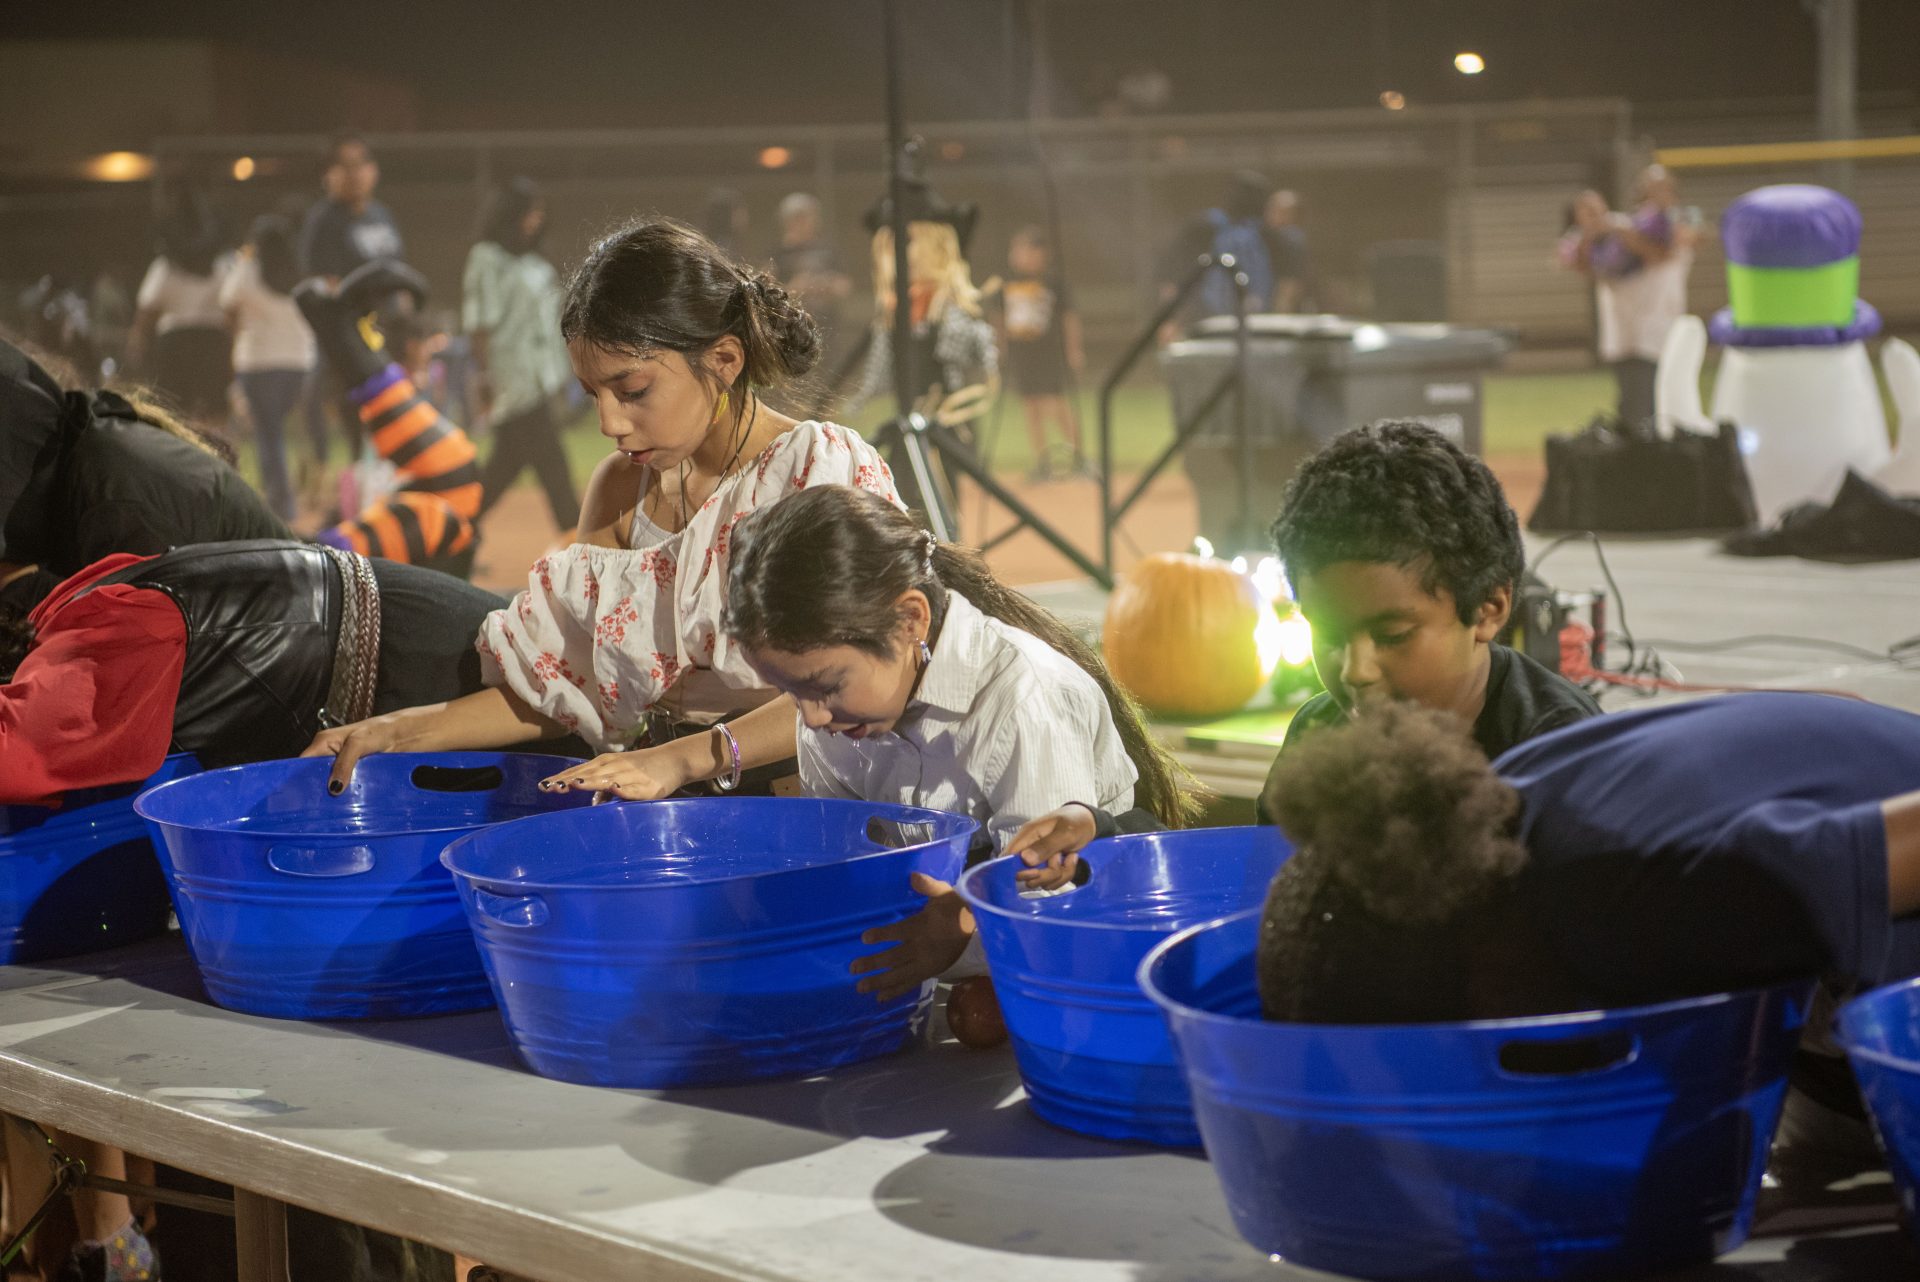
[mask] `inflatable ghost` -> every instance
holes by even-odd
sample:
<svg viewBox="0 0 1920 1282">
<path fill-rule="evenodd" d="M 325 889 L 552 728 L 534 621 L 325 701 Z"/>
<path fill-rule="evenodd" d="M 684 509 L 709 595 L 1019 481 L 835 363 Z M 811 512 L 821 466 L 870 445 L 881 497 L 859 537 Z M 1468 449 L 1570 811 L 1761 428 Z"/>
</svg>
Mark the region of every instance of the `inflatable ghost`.
<svg viewBox="0 0 1920 1282">
<path fill-rule="evenodd" d="M 1856 205 L 1836 191 L 1812 185 L 1779 185 L 1755 189 L 1732 203 L 1721 219 L 1731 305 L 1713 317 L 1708 332 L 1724 349 L 1713 398 L 1712 417 L 1739 426 L 1759 521 L 1764 526 L 1797 502 L 1831 500 L 1849 469 L 1875 479 L 1890 462 L 1888 424 L 1864 341 L 1880 331 L 1879 313 L 1857 297 L 1862 220 Z"/>
</svg>

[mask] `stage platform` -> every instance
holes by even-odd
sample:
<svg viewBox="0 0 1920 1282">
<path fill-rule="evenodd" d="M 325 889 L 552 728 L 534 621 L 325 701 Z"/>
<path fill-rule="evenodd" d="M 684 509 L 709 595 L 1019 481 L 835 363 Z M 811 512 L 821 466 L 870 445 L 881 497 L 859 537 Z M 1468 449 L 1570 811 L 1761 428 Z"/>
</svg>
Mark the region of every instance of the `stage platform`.
<svg viewBox="0 0 1920 1282">
<path fill-rule="evenodd" d="M 1902 659 L 1889 657 L 1894 646 L 1920 636 L 1920 562 L 1839 565 L 1788 558 L 1749 559 L 1723 555 L 1714 540 L 1606 540 L 1602 550 L 1620 591 L 1610 593 L 1609 631 L 1616 634 L 1610 665 L 1625 657 L 1617 637 L 1625 624 L 1640 648 L 1651 645 L 1667 661 L 1666 678 L 1685 684 L 1842 691 L 1920 714 L 1920 645 Z M 1205 723 L 1158 722 L 1155 727 L 1189 769 L 1228 803 L 1229 816 L 1256 798 L 1293 708 L 1258 703 L 1233 717 Z M 1097 635 L 1106 595 L 1089 580 L 1029 586 L 1026 592 L 1085 632 Z M 1538 567 L 1543 579 L 1575 592 L 1607 586 L 1600 559 L 1590 543 L 1582 540 L 1556 547 Z M 1657 701 L 1702 697 L 1700 692 L 1606 689 L 1600 697 L 1604 707 L 1613 711 Z M 1548 540 L 1528 539 L 1529 561 L 1539 557 Z"/>
</svg>

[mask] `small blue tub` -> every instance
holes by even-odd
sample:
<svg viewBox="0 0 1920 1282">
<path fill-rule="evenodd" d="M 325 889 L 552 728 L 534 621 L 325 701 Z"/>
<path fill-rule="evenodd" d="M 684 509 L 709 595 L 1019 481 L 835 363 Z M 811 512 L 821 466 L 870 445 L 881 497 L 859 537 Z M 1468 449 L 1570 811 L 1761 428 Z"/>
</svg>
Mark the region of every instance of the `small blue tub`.
<svg viewBox="0 0 1920 1282">
<path fill-rule="evenodd" d="M 486 978 L 454 886 L 437 859 L 449 840 L 481 826 L 590 801 L 588 793 L 544 794 L 537 782 L 577 762 L 552 756 L 489 753 L 379 754 L 359 761 L 347 792 L 337 797 L 327 794 L 331 758 L 280 760 L 233 767 L 175 781 L 141 795 L 137 808 L 162 836 L 161 858 L 180 923 L 212 1001 L 245 1013 L 300 1019 L 396 1018 L 477 1009 L 491 1004 Z"/>
<path fill-rule="evenodd" d="M 1853 1000 L 1841 1009 L 1838 1022 L 1839 1039 L 1847 1052 L 1898 1189 L 1910 1231 L 1920 1237 L 1920 1145 L 1920 979 L 1911 979 L 1877 989 Z"/>
<path fill-rule="evenodd" d="M 149 833 L 133 809 L 136 796 L 147 787 L 196 772 L 200 766 L 190 753 L 167 757 L 157 772 L 141 782 L 67 792 L 58 808 L 23 805 L 0 806 L 0 965 L 87 953 L 136 941 L 165 930 L 169 911 L 166 886 Z"/>
<path fill-rule="evenodd" d="M 1138 986 L 1137 967 L 1152 947 L 1180 929 L 1263 903 L 1270 883 L 1292 849 L 1276 827 L 1263 826 L 1188 830 L 1123 836 L 1093 843 L 1081 854 L 1091 874 L 1085 884 L 1055 896 L 1022 895 L 1015 875 L 1026 866 L 1016 857 L 999 859 L 970 869 L 958 886 L 975 915 L 1000 1005 L 1031 1105 L 1037 1114 L 1053 1124 L 1104 1138 L 1190 1147 L 1201 1143 L 1184 1077 L 1179 1070 L 1163 1016 Z"/>
<path fill-rule="evenodd" d="M 859 942 L 862 931 L 908 917 L 926 902 L 908 884 L 914 870 L 951 882 L 963 866 L 975 820 L 942 812 L 838 799 L 703 798 L 613 805 L 531 819 L 474 833 L 450 845 L 442 858 L 457 882 L 511 1039 L 526 1063 L 543 1076 L 595 1085 L 654 1088 L 719 1084 L 827 1069 L 896 1050 L 925 1017 L 926 992 L 885 1003 L 856 991 L 851 961 L 882 950 Z"/>
<path fill-rule="evenodd" d="M 1409 1026 L 1289 1025 L 1261 1019 L 1253 964 L 1261 912 L 1254 910 L 1182 933 L 1158 947 L 1141 967 L 1142 984 L 1166 1014 L 1192 1089 L 1200 1127 L 1238 1229 L 1256 1248 L 1301 1266 L 1374 1279 L 1625 1279 L 1703 1261 L 1744 1241 L 1812 985 L 1807 983 L 1646 1007 L 1531 1019 Z"/>
</svg>

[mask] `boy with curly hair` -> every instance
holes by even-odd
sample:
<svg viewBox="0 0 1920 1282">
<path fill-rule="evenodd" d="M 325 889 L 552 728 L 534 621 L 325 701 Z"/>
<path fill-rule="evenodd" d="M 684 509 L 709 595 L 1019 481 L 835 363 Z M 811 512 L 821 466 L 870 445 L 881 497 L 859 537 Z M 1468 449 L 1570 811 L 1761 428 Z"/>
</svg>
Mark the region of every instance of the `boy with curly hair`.
<svg viewBox="0 0 1920 1282">
<path fill-rule="evenodd" d="M 1271 534 L 1302 612 L 1311 624 L 1315 665 L 1326 689 L 1297 710 L 1282 745 L 1281 761 L 1305 739 L 1378 701 L 1399 699 L 1452 714 L 1469 728 L 1482 753 L 1490 758 L 1541 734 L 1600 713 L 1592 697 L 1543 665 L 1495 641 L 1509 621 L 1524 561 L 1517 519 L 1490 469 L 1437 431 L 1413 420 L 1387 420 L 1343 433 L 1303 463 L 1289 483 Z M 1108 817 L 1085 807 L 1066 807 L 1035 820 L 1007 846 L 1009 851 L 1064 868 L 1082 845 L 1115 831 Z M 1256 807 L 1260 822 L 1270 822 L 1271 782 Z"/>
<path fill-rule="evenodd" d="M 1305 462 L 1289 484 L 1271 534 L 1302 612 L 1312 626 L 1315 666 L 1327 690 L 1300 707 L 1289 727 L 1281 754 L 1375 699 L 1394 697 L 1452 713 L 1472 728 L 1473 738 L 1487 756 L 1600 712 L 1592 697 L 1541 664 L 1495 641 L 1508 624 L 1524 562 L 1517 519 L 1490 469 L 1430 427 L 1411 421 L 1388 420 L 1345 433 Z"/>
</svg>

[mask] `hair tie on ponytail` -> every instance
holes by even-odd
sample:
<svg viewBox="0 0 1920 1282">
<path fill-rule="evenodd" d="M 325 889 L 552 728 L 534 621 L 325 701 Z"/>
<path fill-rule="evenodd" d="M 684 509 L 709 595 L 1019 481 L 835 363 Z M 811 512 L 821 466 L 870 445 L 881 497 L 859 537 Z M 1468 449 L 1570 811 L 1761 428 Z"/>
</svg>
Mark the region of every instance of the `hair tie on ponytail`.
<svg viewBox="0 0 1920 1282">
<path fill-rule="evenodd" d="M 938 545 L 938 541 L 932 533 L 923 531 L 922 535 L 923 547 L 923 554 L 921 571 L 922 577 L 930 579 L 934 577 L 933 561 Z"/>
</svg>

